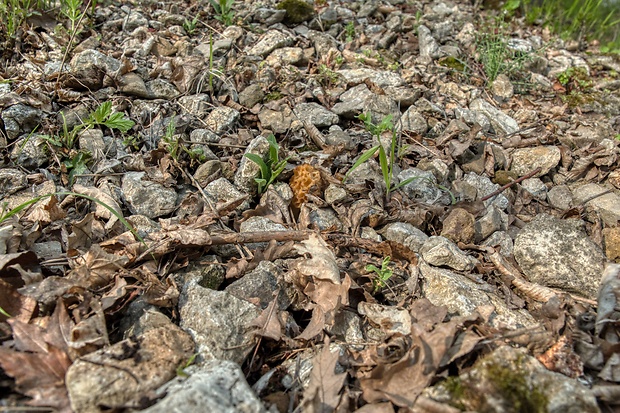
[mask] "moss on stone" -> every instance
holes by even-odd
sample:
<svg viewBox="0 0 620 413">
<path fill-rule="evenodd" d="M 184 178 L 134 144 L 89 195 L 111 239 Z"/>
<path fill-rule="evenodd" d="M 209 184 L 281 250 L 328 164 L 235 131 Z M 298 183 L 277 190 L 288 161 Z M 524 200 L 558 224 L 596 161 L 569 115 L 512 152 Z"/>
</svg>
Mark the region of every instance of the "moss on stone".
<svg viewBox="0 0 620 413">
<path fill-rule="evenodd" d="M 314 15 L 314 8 L 309 4 L 302 0 L 284 0 L 277 5 L 277 9 L 281 9 L 286 10 L 285 22 L 292 24 L 299 24 L 303 22 L 311 19 Z"/>
</svg>

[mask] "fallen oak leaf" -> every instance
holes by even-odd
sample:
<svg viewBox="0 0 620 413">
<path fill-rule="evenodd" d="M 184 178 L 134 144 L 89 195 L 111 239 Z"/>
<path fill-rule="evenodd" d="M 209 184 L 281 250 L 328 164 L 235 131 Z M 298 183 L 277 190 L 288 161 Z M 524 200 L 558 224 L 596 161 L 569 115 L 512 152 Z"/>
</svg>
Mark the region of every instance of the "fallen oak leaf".
<svg viewBox="0 0 620 413">
<path fill-rule="evenodd" d="M 336 367 L 339 356 L 339 347 L 335 347 L 336 351 L 334 353 L 330 347 L 328 338 L 326 340 L 322 350 L 318 356 L 314 358 L 313 365 L 308 386 L 304 392 L 304 398 L 301 406 L 304 412 L 311 413 L 329 413 L 335 411 L 341 401 L 341 397 L 340 393 L 347 376 L 346 372 L 340 373 L 336 373 Z"/>
</svg>

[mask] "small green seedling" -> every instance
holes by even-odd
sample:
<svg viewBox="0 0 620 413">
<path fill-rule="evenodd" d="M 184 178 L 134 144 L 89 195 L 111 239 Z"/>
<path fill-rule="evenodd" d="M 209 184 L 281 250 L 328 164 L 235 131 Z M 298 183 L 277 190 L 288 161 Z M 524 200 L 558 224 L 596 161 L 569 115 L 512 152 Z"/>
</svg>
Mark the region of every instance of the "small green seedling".
<svg viewBox="0 0 620 413">
<path fill-rule="evenodd" d="M 197 26 L 198 20 L 198 16 L 196 16 L 191 20 L 185 19 L 182 25 L 183 28 L 188 35 L 192 35 L 195 31 Z"/>
<path fill-rule="evenodd" d="M 1 306 L 0 309 L 0 314 L 1 314 L 7 317 L 7 318 L 11 318 L 11 315 L 5 311 Z"/>
<path fill-rule="evenodd" d="M 269 143 L 269 150 L 267 163 L 263 159 L 263 158 L 258 155 L 250 153 L 245 154 L 244 156 L 256 164 L 260 167 L 260 178 L 255 178 L 255 180 L 258 185 L 258 195 L 262 194 L 268 186 L 272 184 L 285 168 L 287 164 L 288 158 L 281 160 L 279 158 L 279 146 L 273 133 L 266 138 Z"/>
<path fill-rule="evenodd" d="M 386 286 L 386 282 L 391 278 L 393 274 L 393 270 L 389 268 L 390 260 L 391 260 L 390 256 L 386 256 L 383 260 L 380 268 L 377 267 L 371 264 L 368 265 L 364 268 L 368 271 L 373 271 L 377 276 L 373 279 L 374 293 L 378 292 Z"/>
<path fill-rule="evenodd" d="M 176 372 L 177 376 L 187 378 L 185 377 L 189 377 L 189 376 L 184 370 L 193 364 L 195 360 L 198 355 L 198 353 L 194 353 L 187 361 L 187 362 L 183 363 L 177 367 Z"/>
<path fill-rule="evenodd" d="M 233 24 L 234 16 L 234 12 L 232 11 L 232 7 L 235 1 L 236 0 L 209 0 L 209 2 L 214 9 L 216 14 L 215 18 L 223 23 L 224 25 L 229 26 Z"/>
<path fill-rule="evenodd" d="M 393 186 L 393 174 L 396 161 L 396 157 L 398 142 L 397 135 L 394 129 L 394 125 L 392 121 L 393 115 L 386 115 L 379 124 L 373 124 L 370 114 L 361 114 L 357 117 L 363 121 L 366 128 L 369 132 L 379 140 L 378 144 L 364 152 L 357 160 L 344 177 L 343 183 L 348 178 L 349 174 L 372 157 L 378 150 L 379 154 L 379 160 L 386 189 L 386 199 L 389 200 L 390 194 L 393 191 L 413 181 L 415 177 L 404 180 Z M 380 142 L 381 135 L 387 131 L 391 131 L 391 141 L 388 155 L 383 146 Z"/>
<path fill-rule="evenodd" d="M 346 42 L 348 43 L 352 42 L 354 39 L 356 35 L 355 25 L 354 25 L 353 21 L 351 21 L 345 26 Z"/>
</svg>

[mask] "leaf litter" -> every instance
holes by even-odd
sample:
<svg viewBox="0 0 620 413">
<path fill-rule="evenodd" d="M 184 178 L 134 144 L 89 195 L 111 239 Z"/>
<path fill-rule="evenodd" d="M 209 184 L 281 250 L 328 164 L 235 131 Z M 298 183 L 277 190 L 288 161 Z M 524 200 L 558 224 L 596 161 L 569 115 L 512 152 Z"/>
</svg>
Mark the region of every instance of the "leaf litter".
<svg viewBox="0 0 620 413">
<path fill-rule="evenodd" d="M 243 300 L 257 306 L 258 316 L 246 325 L 252 350 L 241 367 L 248 382 L 267 383 L 257 394 L 280 411 L 334 412 L 461 411 L 457 395 L 441 398 L 438 389 L 482 368 L 492 351 L 505 345 L 523 348 L 547 369 L 572 379 L 586 378 L 604 408 L 617 404 L 620 378 L 619 265 L 607 263 L 596 297 L 585 297 L 577 290 L 531 282 L 504 243 L 485 243 L 484 225 L 493 220 L 493 203 L 507 202 L 494 229 L 519 231 L 540 213 L 564 220 L 578 219 L 598 248 L 613 244 L 606 231 L 617 227 L 617 217 L 598 201 L 618 189 L 618 143 L 608 138 L 577 146 L 581 126 L 591 133 L 610 134 L 612 127 L 599 131 L 575 108 L 531 90 L 540 101 L 518 98 L 497 105 L 520 119 L 520 130 L 502 134 L 496 128 L 450 118 L 447 109 L 457 98 L 444 93 L 432 102 L 426 86 L 416 112 L 430 127 L 423 134 L 401 129 L 397 173 L 412 167 L 431 174 L 387 195 L 378 161 L 371 156 L 355 180 L 350 169 L 363 149 L 380 145 L 354 117 L 342 121 L 348 140 L 338 141 L 338 128 L 330 129 L 298 108 L 310 102 L 334 111 L 344 91 L 359 87 L 376 97 L 395 94 L 389 82 L 375 74 L 391 57 L 351 51 L 370 41 L 367 34 L 300 65 L 258 64 L 234 57 L 256 44 L 258 34 L 217 24 L 234 54 L 176 31 L 138 30 L 129 43 L 150 44 L 153 49 L 135 49 L 112 71 L 112 51 L 84 72 L 75 63 L 39 82 L 44 94 L 25 89 L 0 95 L 1 110 L 17 105 L 53 110 L 47 91 L 67 107 L 58 120 L 46 118 L 48 133 L 68 128 L 69 115 L 94 122 L 102 106 L 108 114 L 85 129 L 102 132 L 98 148 L 80 137 L 84 123 L 74 124 L 80 149 L 89 148 L 94 161 L 80 164 L 76 146 L 53 151 L 39 164 L 28 164 L 12 155 L 8 167 L 23 166 L 25 185 L 5 190 L 6 208 L 0 219 L 0 323 L 0 366 L 10 378 L 11 404 L 48 407 L 60 412 L 141 409 L 159 401 L 154 392 L 190 360 L 205 361 L 193 341 L 197 336 L 176 326 L 191 265 L 204 259 L 225 274 L 213 285 L 204 275 L 199 282 L 221 291 L 259 271 L 261 262 L 271 262 L 282 272 L 268 297 L 253 289 Z M 442 236 L 467 256 L 474 268 L 447 273 L 469 281 L 464 301 L 475 285 L 499 302 L 468 302 L 468 314 L 428 299 L 427 275 L 420 270 L 421 247 L 429 236 Z M 269 154 L 253 147 L 257 135 L 269 136 L 271 152 L 282 159 L 273 182 L 259 198 L 255 178 L 245 158 L 268 161 Z M 465 81 L 461 73 L 447 70 L 438 76 L 412 61 L 398 76 L 416 86 Z M 575 184 L 597 184 L 595 189 L 566 205 L 536 195 L 537 178 L 547 189 Z M 128 90 L 126 81 L 138 68 L 151 80 L 163 80 L 176 95 L 156 100 L 146 91 Z M 517 164 L 515 152 L 541 146 L 559 149 L 557 164 L 539 166 L 534 158 Z M 274 99 L 261 98 L 247 108 L 231 90 L 252 84 L 256 75 Z M 42 26 L 20 45 L 28 59 L 47 41 L 51 50 L 58 47 Z M 156 318 L 152 325 L 140 318 L 136 336 L 121 327 L 135 304 L 143 305 L 139 316 Z M 527 310 L 534 322 L 522 326 L 501 318 L 499 301 L 509 310 Z M 122 180 L 128 172 L 143 172 L 139 185 L 147 196 L 131 198 Z M 86 81 L 93 90 L 110 86 L 105 106 L 84 104 Z M 447 228 L 446 217 L 457 210 L 470 215 L 477 228 Z M 210 52 L 231 74 L 223 75 L 207 59 L 182 52 L 191 45 Z M 400 6 L 378 6 L 370 15 L 371 20 L 382 25 Z M 389 275 L 380 289 L 368 265 L 379 267 L 389 257 Z M 8 116 L 2 119 L 11 145 L 24 148 L 31 137 L 14 136 Z M 10 76 L 22 89 L 33 78 L 24 67 L 13 67 Z M 295 45 L 320 51 L 320 42 L 301 36 Z M 237 112 L 237 118 L 215 134 L 216 130 L 229 108 Z M 372 74 L 358 81 L 343 77 L 360 67 Z M 106 12 L 120 18 L 114 25 L 130 24 L 116 4 Z M 387 235 L 392 224 L 409 225 L 405 234 Z M 106 41 L 113 45 L 124 36 L 111 30 Z M 73 57 L 89 49 L 86 37 Z M 179 40 L 170 53 L 166 36 Z M 395 32 L 395 49 L 407 47 Z M 474 231 L 467 244 L 461 236 L 466 229 Z M 488 178 L 485 182 L 465 179 L 471 174 Z M 170 189 L 175 194 L 172 203 L 163 204 Z M 217 189 L 220 177 L 233 186 Z M 382 104 L 368 101 L 383 117 Z M 276 113 L 285 128 L 267 117 Z M 203 10 L 197 16 L 216 24 Z M 128 109 L 135 120 L 124 119 Z"/>
</svg>

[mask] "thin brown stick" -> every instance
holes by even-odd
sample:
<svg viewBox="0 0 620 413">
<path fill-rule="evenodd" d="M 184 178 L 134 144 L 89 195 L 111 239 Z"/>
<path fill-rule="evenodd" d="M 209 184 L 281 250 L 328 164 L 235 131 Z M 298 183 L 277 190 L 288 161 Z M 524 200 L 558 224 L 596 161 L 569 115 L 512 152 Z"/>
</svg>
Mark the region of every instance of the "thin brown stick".
<svg viewBox="0 0 620 413">
<path fill-rule="evenodd" d="M 220 245 L 236 243 L 243 243 L 266 242 L 273 240 L 280 242 L 291 241 L 300 241 L 308 239 L 309 235 L 313 233 L 312 231 L 264 231 L 259 232 L 234 233 L 215 235 L 211 235 L 211 245 Z"/>
<path fill-rule="evenodd" d="M 539 167 L 527 174 L 501 187 L 497 190 L 486 196 L 481 199 L 481 201 L 485 201 L 498 195 L 505 190 L 513 185 L 514 185 L 521 182 L 526 179 L 530 178 L 541 171 L 541 168 Z"/>
</svg>

